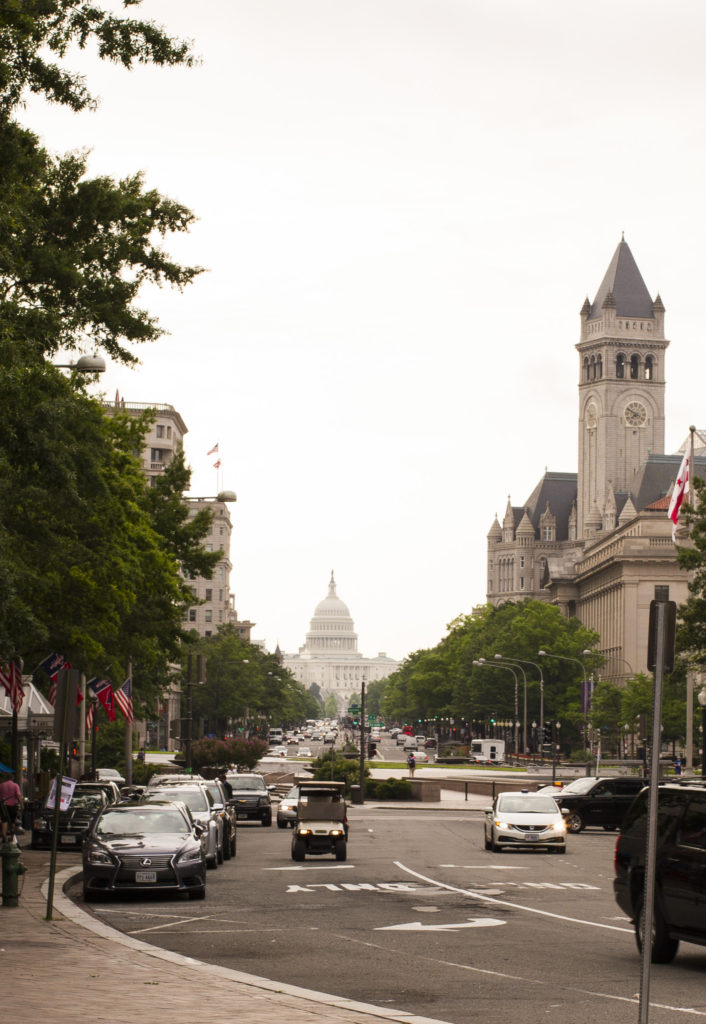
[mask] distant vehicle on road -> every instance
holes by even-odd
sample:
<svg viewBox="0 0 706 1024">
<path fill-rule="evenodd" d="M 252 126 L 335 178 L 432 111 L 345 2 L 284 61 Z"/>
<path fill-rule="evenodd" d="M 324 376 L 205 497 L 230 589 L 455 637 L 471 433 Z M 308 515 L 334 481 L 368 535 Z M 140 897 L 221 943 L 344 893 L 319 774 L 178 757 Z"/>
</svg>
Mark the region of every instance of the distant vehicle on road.
<svg viewBox="0 0 706 1024">
<path fill-rule="evenodd" d="M 506 792 L 498 795 L 491 807 L 486 809 L 484 825 L 485 849 L 497 852 L 504 847 L 546 848 L 549 852 L 553 850 L 561 854 L 566 853 L 566 826 L 556 801 L 533 793 L 529 794 Z"/>
<path fill-rule="evenodd" d="M 576 780 L 562 791 L 558 798 L 559 805 L 565 815 L 568 831 L 575 834 L 581 832 L 586 826 L 599 826 L 607 830 L 619 828 L 634 798 L 646 784 L 646 780 L 638 777 L 585 778 Z"/>
<path fill-rule="evenodd" d="M 469 753 L 471 760 L 484 764 L 493 763 L 503 763 L 505 759 L 505 741 L 494 739 L 475 739 L 471 741 Z"/>
</svg>

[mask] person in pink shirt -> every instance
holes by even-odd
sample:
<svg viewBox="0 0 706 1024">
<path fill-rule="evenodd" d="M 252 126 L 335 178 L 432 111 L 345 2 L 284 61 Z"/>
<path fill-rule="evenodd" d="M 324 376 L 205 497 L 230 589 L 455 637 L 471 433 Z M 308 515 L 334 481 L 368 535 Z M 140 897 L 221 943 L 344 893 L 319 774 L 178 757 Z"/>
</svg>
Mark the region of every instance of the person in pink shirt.
<svg viewBox="0 0 706 1024">
<path fill-rule="evenodd" d="M 7 842 L 10 837 L 10 830 L 17 819 L 18 813 L 24 806 L 24 801 L 20 787 L 5 772 L 0 778 L 0 828 L 3 842 Z"/>
</svg>

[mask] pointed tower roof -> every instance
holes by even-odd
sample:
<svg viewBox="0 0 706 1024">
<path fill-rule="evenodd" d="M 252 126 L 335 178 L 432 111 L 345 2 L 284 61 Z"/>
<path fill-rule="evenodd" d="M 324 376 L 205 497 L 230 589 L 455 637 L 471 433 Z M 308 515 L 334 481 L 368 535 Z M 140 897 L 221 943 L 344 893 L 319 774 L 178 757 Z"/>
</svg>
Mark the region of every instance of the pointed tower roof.
<svg viewBox="0 0 706 1024">
<path fill-rule="evenodd" d="M 487 535 L 487 540 L 499 540 L 502 536 L 502 530 L 499 523 L 498 518 L 496 514 L 492 525 Z"/>
<path fill-rule="evenodd" d="M 527 508 L 525 508 L 522 519 L 517 529 L 517 536 L 521 534 L 534 537 L 535 533 L 535 530 L 529 517 Z"/>
<path fill-rule="evenodd" d="M 654 317 L 654 305 L 629 247 L 623 237 L 617 248 L 591 307 L 589 319 L 599 318 L 602 314 L 602 309 L 607 305 L 614 306 L 618 316 L 649 318 Z"/>
</svg>

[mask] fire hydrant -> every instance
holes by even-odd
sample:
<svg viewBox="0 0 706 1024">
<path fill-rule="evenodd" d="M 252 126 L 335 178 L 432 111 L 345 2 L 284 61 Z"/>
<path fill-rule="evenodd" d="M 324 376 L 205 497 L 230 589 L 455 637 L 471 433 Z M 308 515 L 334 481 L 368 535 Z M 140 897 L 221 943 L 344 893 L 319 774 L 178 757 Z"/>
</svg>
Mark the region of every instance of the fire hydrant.
<svg viewBox="0 0 706 1024">
<path fill-rule="evenodd" d="M 16 844 L 7 842 L 0 845 L 0 857 L 2 861 L 2 900 L 3 906 L 9 906 L 13 907 L 18 905 L 18 877 L 25 873 L 27 869 L 20 859 L 20 849 Z"/>
</svg>

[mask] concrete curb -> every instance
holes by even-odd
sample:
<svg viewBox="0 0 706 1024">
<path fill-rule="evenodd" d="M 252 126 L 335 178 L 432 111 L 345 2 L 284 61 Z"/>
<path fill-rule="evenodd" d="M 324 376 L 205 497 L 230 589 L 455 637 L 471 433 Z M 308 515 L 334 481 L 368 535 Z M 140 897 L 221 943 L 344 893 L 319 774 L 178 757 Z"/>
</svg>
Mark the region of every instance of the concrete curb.
<svg viewBox="0 0 706 1024">
<path fill-rule="evenodd" d="M 286 984 L 216 965 L 210 964 L 170 951 L 156 947 L 118 931 L 84 911 L 65 894 L 64 889 L 73 880 L 80 876 L 81 871 L 73 866 L 58 873 L 55 878 L 54 907 L 61 915 L 80 927 L 114 943 L 121 945 L 163 961 L 192 970 L 209 977 L 222 979 L 292 999 L 307 1001 L 346 1011 L 361 1013 L 402 1024 L 451 1024 L 441 1020 L 398 1011 Z M 48 883 L 48 879 L 41 886 L 42 896 L 47 897 Z"/>
</svg>

